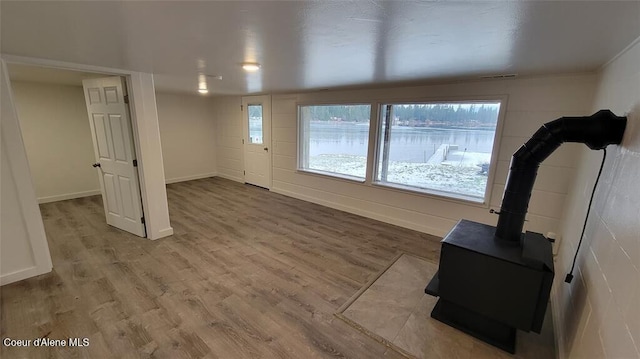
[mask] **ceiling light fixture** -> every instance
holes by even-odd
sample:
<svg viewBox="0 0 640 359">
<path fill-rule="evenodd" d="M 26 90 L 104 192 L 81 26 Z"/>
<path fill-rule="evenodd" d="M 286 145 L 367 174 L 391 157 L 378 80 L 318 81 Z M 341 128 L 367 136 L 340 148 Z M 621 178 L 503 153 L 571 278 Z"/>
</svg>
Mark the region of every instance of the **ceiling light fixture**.
<svg viewBox="0 0 640 359">
<path fill-rule="evenodd" d="M 255 72 L 259 70 L 261 66 L 259 63 L 252 63 L 246 62 L 242 64 L 242 67 L 245 71 L 250 72 Z"/>
<path fill-rule="evenodd" d="M 208 94 L 209 90 L 208 92 L 208 89 L 204 88 L 202 88 L 198 89 L 198 91 L 199 93 L 205 95 L 203 94 Z"/>
</svg>

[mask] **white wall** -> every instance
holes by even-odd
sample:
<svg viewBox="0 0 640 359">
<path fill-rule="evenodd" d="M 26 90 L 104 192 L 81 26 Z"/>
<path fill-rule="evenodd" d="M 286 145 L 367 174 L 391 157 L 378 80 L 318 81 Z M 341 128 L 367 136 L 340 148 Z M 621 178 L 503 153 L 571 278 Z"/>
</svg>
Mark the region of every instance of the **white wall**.
<svg viewBox="0 0 640 359">
<path fill-rule="evenodd" d="M 214 119 L 213 102 L 210 98 L 200 96 L 163 93 L 156 93 L 166 182 L 170 183 L 214 176 L 216 175 L 216 123 Z"/>
<path fill-rule="evenodd" d="M 98 176 L 91 164 L 95 162 L 95 157 L 82 87 L 78 86 L 13 81 L 12 86 L 25 144 L 39 202 L 43 203 L 100 194 Z M 161 132 L 165 177 L 167 183 L 214 176 L 216 172 L 215 124 L 211 99 L 191 95 L 157 94 L 158 118 Z"/>
<path fill-rule="evenodd" d="M 242 140 L 243 132 L 241 112 L 241 97 L 233 96 L 228 96 L 224 97 L 217 97 L 213 99 L 215 114 L 217 125 L 217 170 L 218 176 L 244 183 L 243 164 Z"/>
<path fill-rule="evenodd" d="M 412 87 L 349 91 L 326 91 L 313 93 L 278 95 L 272 95 L 272 121 L 273 177 L 272 191 L 436 235 L 443 236 L 461 217 L 495 225 L 498 217 L 488 213 L 488 208 L 468 203 L 415 194 L 316 175 L 296 172 L 296 120 L 297 103 L 360 101 L 402 99 L 424 99 L 508 95 L 506 116 L 499 149 L 499 160 L 491 197 L 491 206 L 499 209 L 511 155 L 523 143 L 544 123 L 562 116 L 583 115 L 590 114 L 596 79 L 593 75 L 528 78 L 512 80 L 474 82 Z M 574 170 L 577 145 L 567 145 L 555 152 L 541 167 L 531 203 L 526 228 L 537 232 L 558 231 L 565 199 Z M 215 104 L 218 114 L 220 140 L 218 152 L 219 175 L 225 173 L 231 178 L 242 181 L 242 129 L 238 98 L 229 97 L 216 100 Z"/>
<path fill-rule="evenodd" d="M 6 284 L 51 271 L 52 264 L 43 224 L 32 183 L 24 145 L 10 89 L 5 63 L 1 60 L 0 77 L 0 198 L 0 285 Z"/>
<path fill-rule="evenodd" d="M 95 169 L 91 165 L 95 160 L 91 134 L 82 87 L 75 86 L 12 81 L 16 106 L 38 199 L 40 203 L 55 201 L 100 194 L 98 176 Z"/>
<path fill-rule="evenodd" d="M 573 280 L 570 285 L 563 282 L 564 275 L 568 272 L 579 239 L 591 192 L 602 158 L 602 151 L 581 150 L 577 175 L 571 185 L 571 192 L 565 212 L 566 220 L 562 229 L 563 238 L 556 266 L 556 279 L 553 297 L 558 327 L 560 353 L 569 358 L 640 358 L 640 194 L 638 182 L 640 178 L 640 41 L 602 69 L 593 109 L 610 109 L 620 116 L 630 111 L 623 143 L 619 146 L 609 146 L 604 171 L 597 190 Z"/>
</svg>

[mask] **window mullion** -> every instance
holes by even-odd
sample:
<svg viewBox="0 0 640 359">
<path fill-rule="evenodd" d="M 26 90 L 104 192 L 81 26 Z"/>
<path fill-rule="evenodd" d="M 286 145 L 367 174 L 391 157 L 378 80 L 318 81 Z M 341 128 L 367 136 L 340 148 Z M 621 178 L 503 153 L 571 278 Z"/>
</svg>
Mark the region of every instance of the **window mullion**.
<svg viewBox="0 0 640 359">
<path fill-rule="evenodd" d="M 390 142 L 391 137 L 392 117 L 393 113 L 392 109 L 393 105 L 386 105 L 385 118 L 383 122 L 384 126 L 383 149 L 382 160 L 381 181 L 386 183 L 387 179 L 389 162 Z"/>
</svg>

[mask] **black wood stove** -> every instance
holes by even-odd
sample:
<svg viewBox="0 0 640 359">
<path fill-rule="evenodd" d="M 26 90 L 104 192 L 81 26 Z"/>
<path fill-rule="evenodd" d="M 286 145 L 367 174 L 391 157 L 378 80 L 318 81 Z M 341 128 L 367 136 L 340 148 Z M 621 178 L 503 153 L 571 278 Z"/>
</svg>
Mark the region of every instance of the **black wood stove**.
<svg viewBox="0 0 640 359">
<path fill-rule="evenodd" d="M 589 117 L 564 117 L 543 125 L 513 156 L 496 227 L 463 219 L 458 222 L 442 241 L 439 269 L 426 287 L 425 293 L 440 297 L 430 316 L 434 318 L 511 353 L 515 353 L 516 329 L 540 333 L 548 303 L 554 275 L 552 245 L 541 233 L 522 232 L 529 201 L 539 165 L 564 142 L 580 142 L 595 150 L 621 142 L 626 125 L 626 118 L 615 116 L 611 111 L 602 110 Z"/>
</svg>

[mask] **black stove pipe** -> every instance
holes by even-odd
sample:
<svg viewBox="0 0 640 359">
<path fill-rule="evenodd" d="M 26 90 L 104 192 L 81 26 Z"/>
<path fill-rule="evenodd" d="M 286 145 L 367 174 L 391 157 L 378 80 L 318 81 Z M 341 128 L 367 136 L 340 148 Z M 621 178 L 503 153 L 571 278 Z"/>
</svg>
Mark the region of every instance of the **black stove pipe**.
<svg viewBox="0 0 640 359">
<path fill-rule="evenodd" d="M 585 143 L 590 149 L 597 150 L 605 148 L 608 144 L 617 144 L 621 143 L 626 125 L 626 117 L 618 117 L 608 110 L 601 110 L 591 116 L 579 117 L 563 117 L 545 124 L 522 146 L 513 154 L 507 180 L 495 235 L 498 241 L 519 245 L 530 198 L 540 163 L 553 153 L 563 142 L 572 142 Z"/>
</svg>

